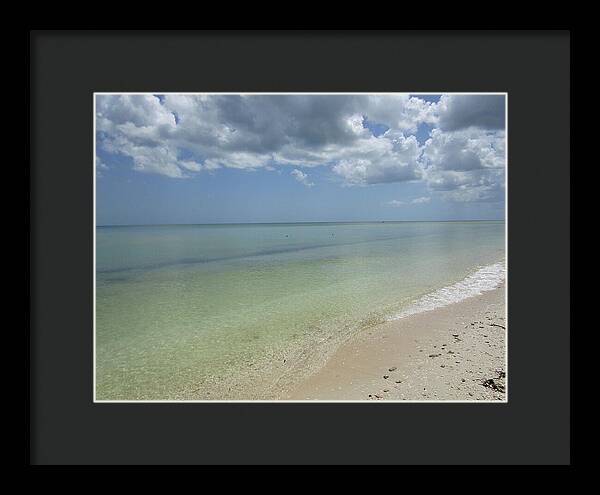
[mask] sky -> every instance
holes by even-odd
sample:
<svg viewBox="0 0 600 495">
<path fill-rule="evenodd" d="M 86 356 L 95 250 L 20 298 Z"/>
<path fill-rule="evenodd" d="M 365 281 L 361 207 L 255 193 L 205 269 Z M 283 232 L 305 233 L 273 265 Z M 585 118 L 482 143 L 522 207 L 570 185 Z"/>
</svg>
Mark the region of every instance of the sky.
<svg viewBox="0 0 600 495">
<path fill-rule="evenodd" d="M 270 222 L 467 220 L 503 220 L 505 203 L 505 95 L 420 95 L 396 94 L 284 95 L 96 94 L 96 225 L 180 224 Z"/>
</svg>

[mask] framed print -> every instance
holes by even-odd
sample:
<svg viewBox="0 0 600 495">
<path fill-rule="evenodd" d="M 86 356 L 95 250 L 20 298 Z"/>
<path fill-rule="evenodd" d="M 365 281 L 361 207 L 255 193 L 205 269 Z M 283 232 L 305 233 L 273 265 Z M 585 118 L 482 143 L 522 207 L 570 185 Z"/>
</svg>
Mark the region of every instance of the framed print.
<svg viewBox="0 0 600 495">
<path fill-rule="evenodd" d="M 30 33 L 31 135 L 30 464 L 568 464 L 570 460 L 569 252 L 570 246 L 570 32 L 254 31 L 34 31 Z M 552 363 L 552 384 L 538 377 Z M 540 411 L 550 393 L 554 407 Z M 480 433 L 493 427 L 493 440 Z"/>
</svg>

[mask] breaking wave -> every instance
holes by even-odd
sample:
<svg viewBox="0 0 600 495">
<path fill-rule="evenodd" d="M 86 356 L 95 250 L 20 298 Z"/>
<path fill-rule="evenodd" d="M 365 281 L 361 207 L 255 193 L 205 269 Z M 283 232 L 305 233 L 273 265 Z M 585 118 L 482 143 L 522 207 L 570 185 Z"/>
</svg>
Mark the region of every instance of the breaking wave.
<svg viewBox="0 0 600 495">
<path fill-rule="evenodd" d="M 391 317 L 390 320 L 397 320 L 413 314 L 429 311 L 452 304 L 497 288 L 506 277 L 506 269 L 504 261 L 494 264 L 482 267 L 462 280 L 452 285 L 444 287 L 426 295 L 417 300 L 405 310 Z"/>
</svg>

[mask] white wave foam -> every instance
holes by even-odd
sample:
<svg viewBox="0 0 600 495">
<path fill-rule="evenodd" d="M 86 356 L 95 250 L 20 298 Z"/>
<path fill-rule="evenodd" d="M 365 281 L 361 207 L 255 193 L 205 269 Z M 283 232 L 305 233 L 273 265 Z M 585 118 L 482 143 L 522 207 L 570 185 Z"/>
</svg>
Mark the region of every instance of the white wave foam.
<svg viewBox="0 0 600 495">
<path fill-rule="evenodd" d="M 505 279 L 506 273 L 505 262 L 499 262 L 479 269 L 464 279 L 452 285 L 437 290 L 422 297 L 402 312 L 390 318 L 392 320 L 400 319 L 410 315 L 426 311 L 429 311 L 458 302 L 496 288 Z"/>
</svg>

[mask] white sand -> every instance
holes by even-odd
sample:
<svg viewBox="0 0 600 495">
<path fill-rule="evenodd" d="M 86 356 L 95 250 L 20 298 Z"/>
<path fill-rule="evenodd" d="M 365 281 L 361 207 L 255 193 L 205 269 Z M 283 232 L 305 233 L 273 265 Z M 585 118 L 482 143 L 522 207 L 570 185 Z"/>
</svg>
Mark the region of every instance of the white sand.
<svg viewBox="0 0 600 495">
<path fill-rule="evenodd" d="M 499 288 L 448 306 L 412 315 L 376 326 L 354 337 L 340 347 L 320 370 L 284 394 L 279 399 L 300 400 L 482 400 L 506 401 L 506 343 L 505 288 L 503 283 Z"/>
</svg>

